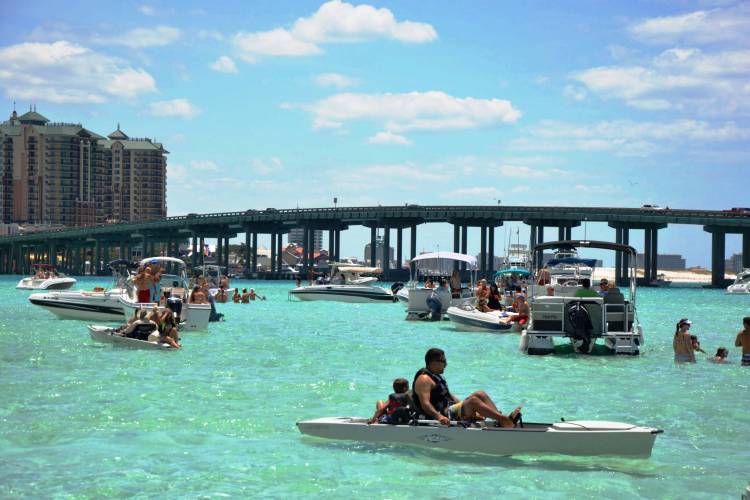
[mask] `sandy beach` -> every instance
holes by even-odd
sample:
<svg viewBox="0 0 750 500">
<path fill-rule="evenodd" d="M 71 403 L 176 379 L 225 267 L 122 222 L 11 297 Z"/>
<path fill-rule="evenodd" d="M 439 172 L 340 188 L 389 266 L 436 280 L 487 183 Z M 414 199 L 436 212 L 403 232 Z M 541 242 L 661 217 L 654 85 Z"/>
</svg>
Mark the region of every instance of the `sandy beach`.
<svg viewBox="0 0 750 500">
<path fill-rule="evenodd" d="M 677 283 L 691 283 L 710 284 L 711 280 L 711 271 L 706 269 L 699 270 L 658 270 L 658 274 L 664 274 L 667 280 Z M 604 277 L 608 279 L 613 280 L 615 276 L 615 272 L 614 267 L 603 267 L 595 269 L 594 274 L 595 281 Z M 733 274 L 725 274 L 725 278 L 733 280 L 736 276 Z M 638 276 L 642 277 L 643 275 L 641 270 L 638 270 Z"/>
</svg>

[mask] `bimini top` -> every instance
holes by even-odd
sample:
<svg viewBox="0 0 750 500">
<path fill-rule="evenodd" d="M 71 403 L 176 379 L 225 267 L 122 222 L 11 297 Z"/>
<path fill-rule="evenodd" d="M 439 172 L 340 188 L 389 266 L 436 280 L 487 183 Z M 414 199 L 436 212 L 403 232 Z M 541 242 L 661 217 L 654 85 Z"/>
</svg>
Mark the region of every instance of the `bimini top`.
<svg viewBox="0 0 750 500">
<path fill-rule="evenodd" d="M 453 252 L 431 252 L 427 253 L 421 254 L 411 259 L 411 262 L 417 262 L 422 260 L 435 259 L 441 259 L 465 262 L 474 268 L 476 268 L 477 258 L 474 256 Z"/>
<path fill-rule="evenodd" d="M 169 262 L 177 264 L 183 266 L 187 266 L 183 260 L 177 258 L 164 256 L 157 256 L 155 257 L 149 257 L 141 260 L 139 264 L 140 266 L 144 266 L 150 264 L 156 264 L 165 262 Z"/>
<path fill-rule="evenodd" d="M 337 273 L 341 272 L 342 273 L 372 274 L 378 274 L 382 273 L 382 269 L 378 267 L 370 267 L 347 265 L 343 265 L 341 266 L 335 266 L 335 272 Z"/>
<path fill-rule="evenodd" d="M 138 263 L 131 261 L 127 259 L 117 259 L 112 261 L 107 264 L 109 268 L 113 269 L 117 267 L 124 267 L 132 269 L 138 267 L 139 265 Z"/>
<path fill-rule="evenodd" d="M 534 246 L 533 252 L 543 251 L 542 250 L 555 248 L 558 249 L 593 248 L 625 252 L 631 254 L 634 258 L 636 255 L 636 251 L 633 247 L 628 245 L 602 241 L 584 240 L 561 240 L 542 243 Z"/>
<path fill-rule="evenodd" d="M 495 278 L 502 275 L 513 274 L 518 274 L 523 276 L 527 276 L 531 273 L 527 269 L 521 268 L 511 267 L 513 268 L 509 268 L 498 270 L 495 274 Z"/>
<path fill-rule="evenodd" d="M 595 267 L 596 263 L 596 259 L 589 259 L 574 257 L 566 257 L 562 258 L 554 258 L 547 261 L 546 265 L 550 266 L 554 266 L 559 264 L 582 265 L 589 267 Z"/>
</svg>

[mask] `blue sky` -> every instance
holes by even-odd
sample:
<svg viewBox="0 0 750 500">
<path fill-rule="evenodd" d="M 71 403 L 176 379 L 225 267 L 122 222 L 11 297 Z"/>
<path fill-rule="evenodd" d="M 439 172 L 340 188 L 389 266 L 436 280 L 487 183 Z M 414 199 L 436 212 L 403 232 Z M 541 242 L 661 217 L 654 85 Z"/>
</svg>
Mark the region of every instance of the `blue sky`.
<svg viewBox="0 0 750 500">
<path fill-rule="evenodd" d="M 746 192 L 750 137 L 750 4 L 730 1 L 618 2 L 480 2 L 414 1 L 365 3 L 288 1 L 221 2 L 219 6 L 200 2 L 39 2 L 3 4 L 0 31 L 0 90 L 4 114 L 36 104 L 38 111 L 54 121 L 78 122 L 106 135 L 119 124 L 129 136 L 157 138 L 169 150 L 168 215 L 272 207 L 281 208 L 331 206 L 334 195 L 341 206 L 403 203 L 634 206 L 650 203 L 682 208 L 717 209 L 750 205 Z M 660 252 L 685 254 L 690 266 L 710 264 L 710 237 L 699 228 L 671 227 L 660 233 Z M 420 230 L 419 249 L 450 248 L 451 228 L 436 226 Z M 354 229 L 342 236 L 342 252 L 360 257 L 369 231 Z M 614 231 L 591 223 L 586 236 L 614 239 Z M 727 238 L 727 255 L 740 250 L 737 236 Z M 635 247 L 642 247 L 642 231 L 630 235 Z"/>
</svg>

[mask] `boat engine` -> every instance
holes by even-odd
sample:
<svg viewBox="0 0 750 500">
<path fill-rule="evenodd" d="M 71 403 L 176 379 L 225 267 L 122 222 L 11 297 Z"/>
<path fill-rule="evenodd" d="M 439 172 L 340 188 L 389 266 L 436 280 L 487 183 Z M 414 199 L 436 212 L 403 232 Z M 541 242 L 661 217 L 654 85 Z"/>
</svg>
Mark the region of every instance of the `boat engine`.
<svg viewBox="0 0 750 500">
<path fill-rule="evenodd" d="M 171 310 L 172 310 L 178 320 L 181 316 L 182 308 L 183 302 L 182 304 L 182 299 L 178 297 L 171 296 L 166 299 L 166 306 Z"/>
<path fill-rule="evenodd" d="M 396 282 L 391 285 L 391 290 L 394 295 L 400 290 L 403 288 L 404 288 L 404 283 L 400 282 Z"/>
<path fill-rule="evenodd" d="M 570 303 L 567 313 L 568 313 L 569 324 L 566 324 L 566 332 L 572 340 L 577 352 L 589 354 L 593 346 L 591 339 L 591 335 L 593 327 L 590 315 L 588 311 L 582 302 L 577 301 Z"/>
<path fill-rule="evenodd" d="M 434 292 L 426 301 L 426 303 L 430 311 L 429 316 L 429 321 L 438 321 L 441 319 L 442 303 L 440 299 Z"/>
</svg>

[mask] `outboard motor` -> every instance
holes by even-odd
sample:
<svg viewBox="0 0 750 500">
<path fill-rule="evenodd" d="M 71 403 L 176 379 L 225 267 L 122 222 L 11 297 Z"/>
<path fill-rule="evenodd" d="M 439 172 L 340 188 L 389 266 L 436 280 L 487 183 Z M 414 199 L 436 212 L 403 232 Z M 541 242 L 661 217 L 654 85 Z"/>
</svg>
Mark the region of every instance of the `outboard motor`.
<svg viewBox="0 0 750 500">
<path fill-rule="evenodd" d="M 166 301 L 166 307 L 172 310 L 178 320 L 181 318 L 182 304 L 182 299 L 174 296 L 170 296 Z"/>
<path fill-rule="evenodd" d="M 394 295 L 400 290 L 403 288 L 404 288 L 404 283 L 400 282 L 396 282 L 392 284 L 391 289 L 391 290 Z"/>
<path fill-rule="evenodd" d="M 568 311 L 568 316 L 570 324 L 566 326 L 566 332 L 575 342 L 576 350 L 581 353 L 590 353 L 592 347 L 591 340 L 591 335 L 593 326 L 589 312 L 585 307 L 582 302 L 578 301 L 570 304 Z"/>
<path fill-rule="evenodd" d="M 213 295 L 209 293 L 208 296 L 208 300 L 210 304 L 211 308 L 209 318 L 209 322 L 217 322 L 223 320 L 223 313 L 218 313 L 216 309 L 215 302 Z"/>
</svg>

